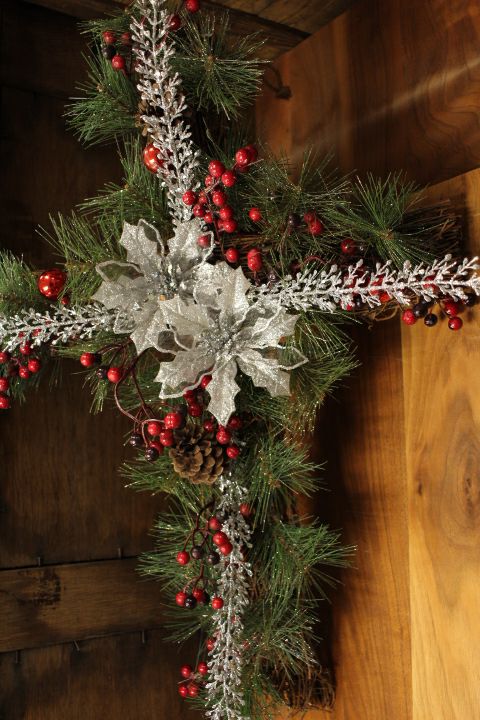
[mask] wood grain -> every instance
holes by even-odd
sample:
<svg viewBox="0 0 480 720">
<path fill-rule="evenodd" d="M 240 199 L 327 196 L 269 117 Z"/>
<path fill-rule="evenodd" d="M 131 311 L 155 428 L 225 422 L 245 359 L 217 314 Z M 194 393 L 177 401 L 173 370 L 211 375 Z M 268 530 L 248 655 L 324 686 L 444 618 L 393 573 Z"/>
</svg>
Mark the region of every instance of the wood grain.
<svg viewBox="0 0 480 720">
<path fill-rule="evenodd" d="M 307 33 L 313 33 L 349 8 L 357 0 L 323 0 L 319 2 L 313 2 L 309 0 L 302 0 L 294 2 L 290 0 L 215 0 L 215 4 L 238 10 L 242 10 L 268 20 L 298 29 Z"/>
<path fill-rule="evenodd" d="M 0 653 L 79 640 L 92 637 L 119 633 L 123 631 L 142 630 L 161 626 L 163 619 L 159 604 L 159 591 L 157 583 L 144 581 L 135 573 L 136 559 L 84 563 L 0 571 Z"/>
<path fill-rule="evenodd" d="M 480 6 L 476 0 L 428 0 L 419 3 L 415 0 L 359 0 L 353 7 L 279 60 L 278 67 L 286 83 L 291 87 L 293 98 L 277 117 L 279 102 L 275 102 L 267 89 L 259 102 L 259 129 L 274 147 L 282 146 L 298 163 L 306 145 L 313 145 L 321 154 L 333 152 L 336 162 L 342 171 L 385 173 L 403 168 L 411 178 L 424 183 L 436 182 L 468 171 L 480 164 L 480 127 L 476 110 L 480 102 L 480 63 L 477 55 L 480 38 Z"/>
<path fill-rule="evenodd" d="M 480 704 L 480 662 L 478 584 L 480 568 L 480 376 L 477 369 L 480 356 L 479 312 L 477 308 L 463 313 L 464 327 L 460 333 L 450 333 L 444 320 L 432 331 L 426 331 L 423 325 L 402 330 L 402 346 L 404 382 L 409 520 L 411 622 L 414 720 L 434 717 L 438 720 L 460 720 L 477 717 Z M 473 254 L 480 252 L 480 169 L 431 188 L 429 196 L 433 200 L 451 198 L 457 207 L 466 209 L 469 251 Z"/>
<path fill-rule="evenodd" d="M 194 648 L 185 648 L 180 652 L 165 645 L 161 631 L 146 632 L 144 644 L 140 632 L 80 642 L 78 651 L 72 643 L 22 652 L 16 659 L 15 653 L 0 654 L 1 691 L 0 696 L 0 719 L 5 720 L 99 720 L 156 720 L 163 718 L 190 720 L 202 717 L 190 709 L 191 705 L 178 696 L 179 667 L 186 661 L 195 662 Z M 169 662 L 162 662 L 162 658 L 168 658 Z"/>
</svg>

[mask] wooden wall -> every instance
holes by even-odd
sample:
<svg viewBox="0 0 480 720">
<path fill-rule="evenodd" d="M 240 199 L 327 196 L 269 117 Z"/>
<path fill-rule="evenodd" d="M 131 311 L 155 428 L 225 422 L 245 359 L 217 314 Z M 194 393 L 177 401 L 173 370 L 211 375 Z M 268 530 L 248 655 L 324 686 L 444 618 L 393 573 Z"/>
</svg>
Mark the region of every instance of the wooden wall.
<svg viewBox="0 0 480 720">
<path fill-rule="evenodd" d="M 478 308 L 464 314 L 465 328 L 454 336 L 443 322 L 429 330 L 422 323 L 407 329 L 397 319 L 356 333 L 362 366 L 323 409 L 317 431 L 316 456 L 328 459 L 329 497 L 319 498 L 316 511 L 344 530 L 346 540 L 359 546 L 354 568 L 345 572 L 333 606 L 333 651 L 338 692 L 334 714 L 311 711 L 307 719 L 364 720 L 472 720 L 480 716 L 480 614 L 477 593 L 480 571 L 480 388 L 478 370 L 480 355 L 480 314 Z M 276 62 L 284 80 L 294 92 L 291 101 L 275 100 L 267 90 L 258 105 L 258 127 L 273 148 L 286 150 L 297 162 L 306 146 L 333 152 L 342 171 L 386 173 L 403 167 L 411 179 L 432 184 L 430 198 L 450 197 L 465 214 L 467 252 L 480 253 L 480 109 L 480 7 L 476 0 L 359 0 L 355 6 Z"/>
<path fill-rule="evenodd" d="M 128 427 L 114 410 L 95 417 L 89 414 L 90 399 L 74 363 L 66 363 L 62 387 L 32 395 L 24 406 L 18 406 L 0 416 L 0 720 L 108 719 L 143 720 L 186 715 L 185 706 L 178 696 L 175 683 L 182 658 L 162 642 L 162 611 L 158 586 L 140 579 L 136 572 L 138 554 L 153 545 L 149 534 L 160 500 L 125 489 L 117 469 L 128 452 L 122 444 Z M 114 153 L 110 148 L 83 149 L 65 128 L 62 112 L 83 72 L 81 39 L 74 18 L 18 2 L 5 0 L 0 3 L 0 93 L 1 111 L 0 164 L 1 246 L 23 254 L 28 261 L 45 269 L 56 262 L 51 251 L 35 231 L 39 224 L 47 226 L 49 213 L 70 212 L 76 203 L 93 194 L 102 183 L 120 176 Z"/>
</svg>

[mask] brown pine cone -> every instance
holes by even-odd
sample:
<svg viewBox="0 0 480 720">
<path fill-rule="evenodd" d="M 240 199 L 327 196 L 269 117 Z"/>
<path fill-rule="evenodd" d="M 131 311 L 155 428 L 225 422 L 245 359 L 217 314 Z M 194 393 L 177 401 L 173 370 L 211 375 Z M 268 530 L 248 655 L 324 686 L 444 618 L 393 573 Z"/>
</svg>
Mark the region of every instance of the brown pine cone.
<svg viewBox="0 0 480 720">
<path fill-rule="evenodd" d="M 178 444 L 170 450 L 170 456 L 174 469 L 180 477 L 188 479 L 195 484 L 213 484 L 222 473 L 224 468 L 224 452 L 222 447 L 207 433 L 201 429 L 185 429 L 181 434 Z"/>
</svg>

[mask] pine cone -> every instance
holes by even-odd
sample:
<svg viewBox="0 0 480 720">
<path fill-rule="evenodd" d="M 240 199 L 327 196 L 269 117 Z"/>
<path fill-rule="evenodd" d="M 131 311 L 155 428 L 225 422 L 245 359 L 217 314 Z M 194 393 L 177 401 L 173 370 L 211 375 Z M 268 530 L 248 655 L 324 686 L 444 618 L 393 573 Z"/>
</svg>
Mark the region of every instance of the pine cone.
<svg viewBox="0 0 480 720">
<path fill-rule="evenodd" d="M 211 435 L 200 429 L 193 430 L 185 429 L 181 434 L 180 442 L 170 450 L 170 456 L 174 469 L 180 477 L 188 479 L 195 484 L 213 484 L 223 471 L 224 467 L 224 453 L 222 447 L 215 442 Z"/>
</svg>

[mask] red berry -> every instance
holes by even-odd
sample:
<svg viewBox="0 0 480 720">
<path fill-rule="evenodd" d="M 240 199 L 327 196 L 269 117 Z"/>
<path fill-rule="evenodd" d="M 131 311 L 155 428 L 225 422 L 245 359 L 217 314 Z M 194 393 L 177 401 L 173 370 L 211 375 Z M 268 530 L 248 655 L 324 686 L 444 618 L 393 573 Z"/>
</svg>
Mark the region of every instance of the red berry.
<svg viewBox="0 0 480 720">
<path fill-rule="evenodd" d="M 443 307 L 444 311 L 449 317 L 453 317 L 459 314 L 460 308 L 459 304 L 454 301 L 450 299 L 445 301 Z"/>
<path fill-rule="evenodd" d="M 226 250 L 225 255 L 226 260 L 230 263 L 235 264 L 239 262 L 239 256 L 240 258 L 239 252 L 237 248 L 231 247 Z"/>
<path fill-rule="evenodd" d="M 222 162 L 214 160 L 209 163 L 208 169 L 209 173 L 212 177 L 216 179 L 221 178 L 222 174 L 225 172 L 225 168 Z"/>
<path fill-rule="evenodd" d="M 163 423 L 160 421 L 154 420 L 156 421 L 152 421 L 148 422 L 147 427 L 147 432 L 153 437 L 158 437 L 164 428 Z"/>
<path fill-rule="evenodd" d="M 212 379 L 212 376 L 207 374 L 203 376 L 200 382 L 200 386 L 202 389 L 206 389 Z"/>
<path fill-rule="evenodd" d="M 148 143 L 145 147 L 143 151 L 143 161 L 145 166 L 153 173 L 157 173 L 160 167 L 164 166 L 164 162 L 159 156 L 159 149 L 152 143 Z"/>
<path fill-rule="evenodd" d="M 227 170 L 221 175 L 221 180 L 225 187 L 233 187 L 235 184 L 237 179 L 235 173 L 231 170 Z"/>
<path fill-rule="evenodd" d="M 192 417 L 198 418 L 199 416 L 200 418 L 203 413 L 203 409 L 201 405 L 197 403 L 193 402 L 195 403 L 190 403 L 188 407 L 188 414 Z"/>
<path fill-rule="evenodd" d="M 5 410 L 10 408 L 10 398 L 6 395 L 2 393 L 0 393 L 0 409 Z"/>
<path fill-rule="evenodd" d="M 119 367 L 114 366 L 110 367 L 107 373 L 107 377 L 109 381 L 115 384 L 119 382 L 122 378 L 122 371 L 120 367 Z"/>
<path fill-rule="evenodd" d="M 111 64 L 114 69 L 117 70 L 124 70 L 126 66 L 125 58 L 119 54 L 115 54 L 111 60 Z"/>
<path fill-rule="evenodd" d="M 83 353 L 80 357 L 80 363 L 85 367 L 90 367 L 96 364 L 97 360 L 97 356 L 93 353 L 87 352 Z"/>
<path fill-rule="evenodd" d="M 222 598 L 217 596 L 213 598 L 211 604 L 213 609 L 218 610 L 222 609 L 224 605 L 224 602 Z"/>
<path fill-rule="evenodd" d="M 207 211 L 205 214 L 204 219 L 207 224 L 213 224 L 214 222 L 213 212 Z"/>
<path fill-rule="evenodd" d="M 31 355 L 32 351 L 32 347 L 31 347 L 30 343 L 26 342 L 24 344 L 20 346 L 19 350 L 22 355 L 27 356 Z"/>
<path fill-rule="evenodd" d="M 215 430 L 215 425 L 214 421 L 210 420 L 205 420 L 203 424 L 204 429 L 208 432 L 213 432 L 214 428 Z"/>
<path fill-rule="evenodd" d="M 68 306 L 70 303 L 70 297 L 67 295 L 63 295 L 60 300 L 60 303 L 64 306 Z"/>
<path fill-rule="evenodd" d="M 103 42 L 104 41 L 106 45 L 111 45 L 115 43 L 116 39 L 115 33 L 112 31 L 107 30 L 102 33 Z"/>
<path fill-rule="evenodd" d="M 10 359 L 10 353 L 6 351 L 1 351 L 0 354 L 0 364 L 2 364 L 7 363 Z"/>
<path fill-rule="evenodd" d="M 304 214 L 303 218 L 304 220 L 308 225 L 313 222 L 316 218 L 316 216 L 314 212 L 312 211 L 308 211 Z"/>
<path fill-rule="evenodd" d="M 201 588 L 195 588 L 192 593 L 194 598 L 199 602 L 203 602 L 203 601 L 205 597 L 205 593 L 203 589 Z"/>
<path fill-rule="evenodd" d="M 198 238 L 197 242 L 199 246 L 205 249 L 210 247 L 211 243 L 211 239 L 209 235 L 203 235 Z"/>
<path fill-rule="evenodd" d="M 221 220 L 226 221 L 233 219 L 234 215 L 234 211 L 233 210 L 230 206 L 226 205 L 220 209 L 218 214 Z"/>
<path fill-rule="evenodd" d="M 247 148 L 241 148 L 236 152 L 235 157 L 236 164 L 241 167 L 245 167 L 250 164 L 251 160 L 251 156 Z"/>
<path fill-rule="evenodd" d="M 312 235 L 317 236 L 322 234 L 324 230 L 324 226 L 322 222 L 317 218 L 314 219 L 309 225 L 309 231 L 310 231 Z"/>
<path fill-rule="evenodd" d="M 176 411 L 174 412 L 170 412 L 166 414 L 164 420 L 164 424 L 166 429 L 176 429 L 180 428 L 183 423 L 184 417 L 180 412 Z"/>
<path fill-rule="evenodd" d="M 206 662 L 202 661 L 198 663 L 197 670 L 199 674 L 204 675 L 204 676 L 208 674 L 208 666 Z"/>
<path fill-rule="evenodd" d="M 219 521 L 217 517 L 214 516 L 210 518 L 208 522 L 208 526 L 209 530 L 213 532 L 217 532 L 221 530 L 222 525 L 220 521 Z"/>
<path fill-rule="evenodd" d="M 250 506 L 246 503 L 242 503 L 239 508 L 240 513 L 245 517 L 249 517 L 251 514 L 251 510 Z"/>
<path fill-rule="evenodd" d="M 240 417 L 234 415 L 230 417 L 230 418 L 227 425 L 228 429 L 237 430 L 238 430 L 242 427 L 243 423 Z"/>
<path fill-rule="evenodd" d="M 162 445 L 166 447 L 170 447 L 174 445 L 174 439 L 173 432 L 170 430 L 165 429 L 160 432 L 159 436 L 159 440 Z"/>
<path fill-rule="evenodd" d="M 379 296 L 380 302 L 382 303 L 386 303 L 390 301 L 391 300 L 391 296 L 385 291 L 382 291 Z"/>
<path fill-rule="evenodd" d="M 36 374 L 41 368 L 41 361 L 37 358 L 31 358 L 28 362 L 27 366 L 29 371 L 34 374 Z"/>
<path fill-rule="evenodd" d="M 205 179 L 204 183 L 206 188 L 210 187 L 215 184 L 215 180 L 211 175 L 207 175 L 205 178 Z"/>
<path fill-rule="evenodd" d="M 183 398 L 189 403 L 197 401 L 196 400 L 196 394 L 195 390 L 186 390 L 183 394 Z"/>
<path fill-rule="evenodd" d="M 218 547 L 220 547 L 225 544 L 229 542 L 229 538 L 228 537 L 225 533 L 221 531 L 218 531 L 213 535 L 212 539 L 214 544 Z"/>
<path fill-rule="evenodd" d="M 341 252 L 346 255 L 351 255 L 355 254 L 356 250 L 356 244 L 354 240 L 350 238 L 347 238 L 342 240 L 340 244 Z"/>
<path fill-rule="evenodd" d="M 169 20 L 168 27 L 171 31 L 176 31 L 180 29 L 182 23 L 181 22 L 181 18 L 176 14 L 172 14 Z"/>
<path fill-rule="evenodd" d="M 187 597 L 187 593 L 186 593 L 182 591 L 176 594 L 176 596 L 175 600 L 177 605 L 184 608 Z"/>
<path fill-rule="evenodd" d="M 228 542 L 224 544 L 220 546 L 219 545 L 219 550 L 222 555 L 226 556 L 230 554 L 232 552 L 233 548 L 232 543 Z"/>
<path fill-rule="evenodd" d="M 10 385 L 8 378 L 4 377 L 1 377 L 0 380 L 0 392 L 6 392 L 9 388 L 9 383 Z"/>
<path fill-rule="evenodd" d="M 213 649 L 215 645 L 215 639 L 213 638 L 208 638 L 206 641 L 206 648 L 208 652 L 211 652 Z"/>
<path fill-rule="evenodd" d="M 58 268 L 54 268 L 54 269 L 43 272 L 38 279 L 37 285 L 41 294 L 50 299 L 56 300 L 62 291 L 66 281 L 66 273 Z"/>
<path fill-rule="evenodd" d="M 413 311 L 414 310 L 408 309 L 403 312 L 402 317 L 403 322 L 408 325 L 413 325 L 416 323 L 417 319 Z"/>
<path fill-rule="evenodd" d="M 185 8 L 188 12 L 193 13 L 197 13 L 200 9 L 200 0 L 185 0 Z"/>
<path fill-rule="evenodd" d="M 247 254 L 247 264 L 249 268 L 252 272 L 257 272 L 261 270 L 263 265 L 262 253 L 258 248 L 254 248 L 249 250 Z"/>
<path fill-rule="evenodd" d="M 182 199 L 185 205 L 189 206 L 193 206 L 197 201 L 197 197 L 196 193 L 192 190 L 188 190 L 183 194 Z"/>
<path fill-rule="evenodd" d="M 222 427 L 217 431 L 216 438 L 219 443 L 220 444 L 224 445 L 228 445 L 231 440 L 231 434 L 226 428 Z"/>
<path fill-rule="evenodd" d="M 30 376 L 30 372 L 26 366 L 20 366 L 18 370 L 18 374 L 20 378 L 24 379 L 28 379 Z"/>
<path fill-rule="evenodd" d="M 232 220 L 228 220 L 223 223 L 223 228 L 226 232 L 230 234 L 235 232 L 238 226 L 236 221 L 233 218 Z"/>
<path fill-rule="evenodd" d="M 183 566 L 187 565 L 190 561 L 190 557 L 189 553 L 185 551 L 182 551 L 177 554 L 176 559 L 177 563 Z"/>
<path fill-rule="evenodd" d="M 217 190 L 212 193 L 212 200 L 215 205 L 219 207 L 223 207 L 226 204 L 227 200 L 226 194 L 221 190 Z"/>
<path fill-rule="evenodd" d="M 461 329 L 463 325 L 463 321 L 460 317 L 454 316 L 449 319 L 448 324 L 449 329 L 454 330 L 452 331 L 457 331 Z"/>
<path fill-rule="evenodd" d="M 193 672 L 193 667 L 187 664 L 183 665 L 180 669 L 180 673 L 182 677 L 187 679 L 191 676 Z"/>
<path fill-rule="evenodd" d="M 250 158 L 250 162 L 255 162 L 258 158 L 258 151 L 257 149 L 254 145 L 250 144 L 244 147 L 244 149 L 249 153 Z"/>
<path fill-rule="evenodd" d="M 237 458 L 240 453 L 240 449 L 235 445 L 229 445 L 231 446 L 227 447 L 226 452 L 227 456 L 231 459 L 233 459 Z"/>
<path fill-rule="evenodd" d="M 198 195 L 198 203 L 201 205 L 207 205 L 208 203 L 208 198 L 204 190 L 201 190 Z"/>
<path fill-rule="evenodd" d="M 159 455 L 163 454 L 164 450 L 164 447 L 160 442 L 156 441 L 153 441 L 149 442 L 148 447 L 153 449 L 157 451 Z"/>
<path fill-rule="evenodd" d="M 254 222 L 259 222 L 262 220 L 262 216 L 261 212 L 258 208 L 254 207 L 252 207 L 249 211 L 249 218 Z"/>
<path fill-rule="evenodd" d="M 188 689 L 187 684 L 180 684 L 179 687 L 179 692 L 180 696 L 184 698 L 188 697 Z"/>
<path fill-rule="evenodd" d="M 198 696 L 199 692 L 200 689 L 198 684 L 193 682 L 192 682 L 188 684 L 188 696 L 194 698 Z"/>
<path fill-rule="evenodd" d="M 131 35 L 129 31 L 122 33 L 120 38 L 122 43 L 125 45 L 127 45 L 131 44 Z"/>
<path fill-rule="evenodd" d="M 205 216 L 206 211 L 204 207 L 200 204 L 198 203 L 193 206 L 192 211 L 192 212 L 195 217 L 202 218 Z"/>
</svg>

